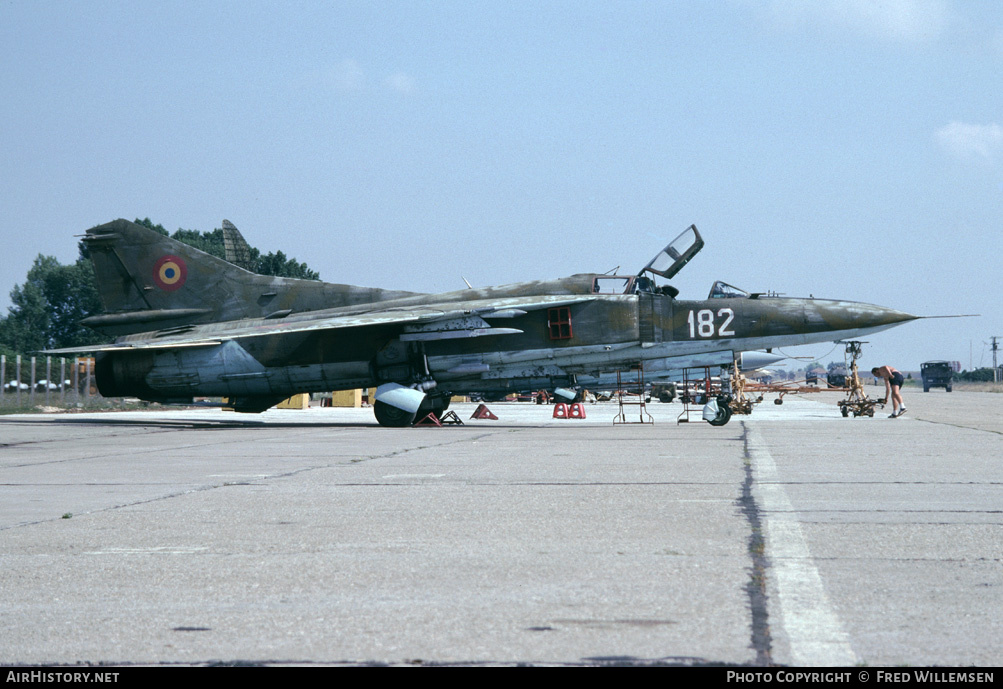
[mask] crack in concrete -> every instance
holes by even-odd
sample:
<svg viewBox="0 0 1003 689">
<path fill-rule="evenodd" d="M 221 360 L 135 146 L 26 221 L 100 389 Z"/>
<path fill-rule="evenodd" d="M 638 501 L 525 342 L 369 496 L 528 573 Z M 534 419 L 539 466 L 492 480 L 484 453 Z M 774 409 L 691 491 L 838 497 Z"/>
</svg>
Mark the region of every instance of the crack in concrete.
<svg viewBox="0 0 1003 689">
<path fill-rule="evenodd" d="M 917 422 L 933 424 L 934 425 L 941 425 L 961 429 L 1003 435 L 1003 431 L 999 431 L 991 429 L 981 428 L 959 424 L 941 421 L 936 421 L 920 418 L 914 418 L 913 420 Z"/>
</svg>

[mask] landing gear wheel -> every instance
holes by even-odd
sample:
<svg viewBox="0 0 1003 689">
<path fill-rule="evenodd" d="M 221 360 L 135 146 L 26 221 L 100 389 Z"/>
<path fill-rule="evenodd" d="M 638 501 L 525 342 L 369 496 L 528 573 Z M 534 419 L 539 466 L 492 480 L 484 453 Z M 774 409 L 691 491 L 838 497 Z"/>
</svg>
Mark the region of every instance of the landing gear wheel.
<svg viewBox="0 0 1003 689">
<path fill-rule="evenodd" d="M 386 427 L 407 427 L 412 425 L 415 419 L 416 413 L 407 411 L 377 400 L 373 403 L 374 414 L 379 424 Z"/>
<path fill-rule="evenodd" d="M 720 402 L 718 405 L 718 412 L 714 419 L 709 421 L 708 423 L 713 426 L 723 426 L 727 424 L 731 417 L 732 411 L 726 402 Z"/>
<path fill-rule="evenodd" d="M 849 416 L 849 411 L 847 407 L 845 406 L 840 406 L 840 410 L 841 414 L 844 418 Z"/>
</svg>

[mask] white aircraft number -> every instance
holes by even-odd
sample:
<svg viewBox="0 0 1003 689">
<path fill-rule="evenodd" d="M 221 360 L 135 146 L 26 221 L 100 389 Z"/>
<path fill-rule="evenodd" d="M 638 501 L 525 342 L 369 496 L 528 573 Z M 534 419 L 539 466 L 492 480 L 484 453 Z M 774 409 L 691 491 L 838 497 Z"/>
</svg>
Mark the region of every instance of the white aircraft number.
<svg viewBox="0 0 1003 689">
<path fill-rule="evenodd" d="M 698 311 L 689 311 L 688 317 L 689 335 L 692 339 L 698 337 L 709 338 L 716 336 L 723 337 L 735 336 L 735 331 L 728 329 L 734 318 L 734 311 L 730 308 L 722 308 L 717 311 L 717 318 L 725 319 L 717 326 L 714 312 L 710 309 L 702 309 Z"/>
</svg>

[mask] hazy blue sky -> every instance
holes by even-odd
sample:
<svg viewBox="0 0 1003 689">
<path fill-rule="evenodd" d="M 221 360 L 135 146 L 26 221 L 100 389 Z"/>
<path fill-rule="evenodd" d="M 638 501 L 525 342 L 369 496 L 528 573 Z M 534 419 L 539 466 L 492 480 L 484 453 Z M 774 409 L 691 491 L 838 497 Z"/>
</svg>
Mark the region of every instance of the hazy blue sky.
<svg viewBox="0 0 1003 689">
<path fill-rule="evenodd" d="M 1003 176 L 1003 4 L 995 0 L 787 0 L 696 2 L 138 2 L 0 0 L 0 309 L 39 253 L 74 260 L 78 233 L 118 217 L 148 217 L 170 229 L 212 230 L 228 217 L 254 246 L 297 256 L 330 281 L 429 291 L 501 283 L 614 268 L 633 273 L 691 222 L 699 227 L 708 245 L 675 281 L 685 298 L 703 298 L 716 278 L 749 290 L 866 301 L 918 314 L 981 313 L 980 319 L 914 322 L 871 338 L 864 362 L 909 369 L 935 358 L 990 364 L 985 340 L 1003 332 L 1000 304 Z M 818 345 L 799 352 L 824 356 L 832 347 Z"/>
</svg>

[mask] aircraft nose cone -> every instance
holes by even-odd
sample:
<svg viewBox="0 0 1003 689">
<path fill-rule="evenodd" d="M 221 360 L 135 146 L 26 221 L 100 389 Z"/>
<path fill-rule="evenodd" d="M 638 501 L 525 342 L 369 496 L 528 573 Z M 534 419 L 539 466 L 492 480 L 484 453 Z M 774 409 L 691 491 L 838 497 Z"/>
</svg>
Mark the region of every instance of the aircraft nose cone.
<svg viewBox="0 0 1003 689">
<path fill-rule="evenodd" d="M 872 327 L 879 326 L 884 326 L 889 327 L 913 320 L 919 317 L 908 313 L 889 308 L 873 305 L 861 304 L 862 310 L 860 318 L 865 321 L 870 321 Z"/>
<path fill-rule="evenodd" d="M 806 318 L 809 324 L 831 331 L 850 331 L 843 337 L 855 337 L 884 330 L 918 318 L 914 315 L 885 307 L 869 304 L 853 302 L 817 300 L 806 311 Z"/>
</svg>

